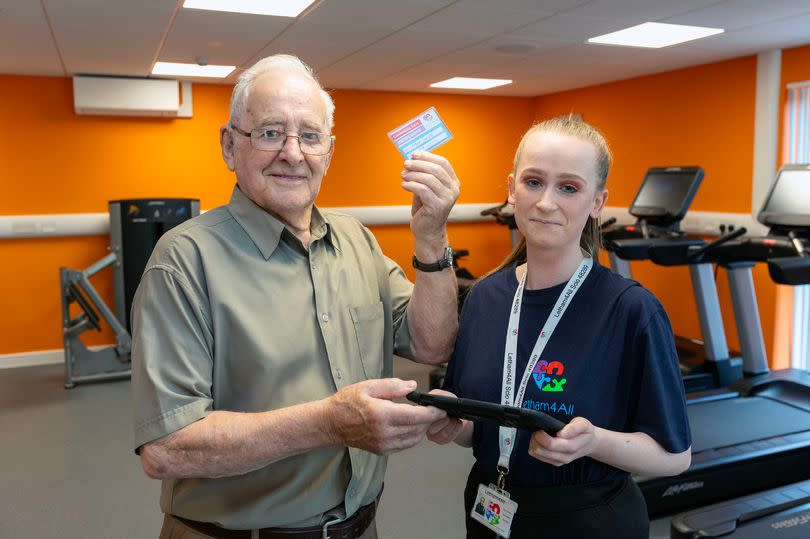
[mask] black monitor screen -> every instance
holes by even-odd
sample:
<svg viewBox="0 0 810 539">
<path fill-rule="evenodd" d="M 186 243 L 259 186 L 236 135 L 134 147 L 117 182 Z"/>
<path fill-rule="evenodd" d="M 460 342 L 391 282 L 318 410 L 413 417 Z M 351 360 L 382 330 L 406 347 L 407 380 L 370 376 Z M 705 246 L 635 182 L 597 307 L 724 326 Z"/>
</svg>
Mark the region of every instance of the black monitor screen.
<svg viewBox="0 0 810 539">
<path fill-rule="evenodd" d="M 785 169 L 781 170 L 762 211 L 771 214 L 786 214 L 810 216 L 810 168 L 803 169 Z"/>
<path fill-rule="evenodd" d="M 702 172 L 693 168 L 668 170 L 664 169 L 653 169 L 649 171 L 629 210 L 632 215 L 640 217 L 667 217 L 682 218 L 689 206 L 702 177 Z"/>
</svg>

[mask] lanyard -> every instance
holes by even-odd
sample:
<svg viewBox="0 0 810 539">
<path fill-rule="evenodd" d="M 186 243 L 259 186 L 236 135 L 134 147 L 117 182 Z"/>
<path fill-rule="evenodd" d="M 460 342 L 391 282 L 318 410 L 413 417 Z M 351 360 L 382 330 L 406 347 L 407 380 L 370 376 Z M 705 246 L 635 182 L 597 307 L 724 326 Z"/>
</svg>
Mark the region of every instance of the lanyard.
<svg viewBox="0 0 810 539">
<path fill-rule="evenodd" d="M 588 257 L 583 260 L 569 280 L 556 302 L 537 339 L 515 395 L 515 364 L 517 352 L 518 332 L 523 293 L 528 272 L 528 267 L 520 281 L 515 294 L 510 315 L 506 340 L 502 382 L 501 404 L 509 406 L 520 406 L 532 373 L 545 347 L 558 323 L 593 266 L 593 259 Z M 498 463 L 499 472 L 504 476 L 508 471 L 511 454 L 514 444 L 516 428 L 501 426 L 499 430 L 499 441 L 500 455 Z"/>
</svg>

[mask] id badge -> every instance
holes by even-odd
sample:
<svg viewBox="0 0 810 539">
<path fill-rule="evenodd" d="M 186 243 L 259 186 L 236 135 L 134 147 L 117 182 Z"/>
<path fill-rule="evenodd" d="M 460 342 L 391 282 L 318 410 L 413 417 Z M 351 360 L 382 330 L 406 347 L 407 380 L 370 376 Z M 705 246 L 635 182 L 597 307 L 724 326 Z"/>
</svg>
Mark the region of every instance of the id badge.
<svg viewBox="0 0 810 539">
<path fill-rule="evenodd" d="M 430 151 L 453 138 L 449 131 L 434 107 L 431 107 L 419 115 L 389 132 L 388 136 L 405 159 L 410 159 L 413 153 L 418 150 Z"/>
<path fill-rule="evenodd" d="M 509 538 L 512 520 L 517 509 L 517 503 L 510 499 L 508 492 L 499 489 L 494 485 L 487 486 L 480 484 L 470 516 L 475 520 L 504 538 Z"/>
</svg>

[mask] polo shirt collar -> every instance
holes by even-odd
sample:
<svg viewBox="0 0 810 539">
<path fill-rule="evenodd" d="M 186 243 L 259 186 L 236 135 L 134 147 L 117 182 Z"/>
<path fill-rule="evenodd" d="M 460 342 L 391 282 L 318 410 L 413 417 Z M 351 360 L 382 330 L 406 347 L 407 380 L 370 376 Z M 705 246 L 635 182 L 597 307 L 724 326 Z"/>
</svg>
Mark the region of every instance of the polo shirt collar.
<svg viewBox="0 0 810 539">
<path fill-rule="evenodd" d="M 267 261 L 278 246 L 286 229 L 284 224 L 249 198 L 235 184 L 228 207 L 234 218 L 245 231 Z M 335 249 L 340 250 L 329 221 L 314 205 L 311 217 L 310 229 L 313 242 L 323 238 L 327 240 Z M 287 230 L 286 235 L 296 238 L 293 234 Z"/>
</svg>

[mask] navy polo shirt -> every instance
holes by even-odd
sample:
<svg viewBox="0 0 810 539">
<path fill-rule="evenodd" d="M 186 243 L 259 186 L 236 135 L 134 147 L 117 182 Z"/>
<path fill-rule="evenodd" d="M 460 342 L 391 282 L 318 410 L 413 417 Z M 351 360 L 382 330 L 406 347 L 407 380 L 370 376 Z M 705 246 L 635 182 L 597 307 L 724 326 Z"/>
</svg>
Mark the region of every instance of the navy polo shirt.
<svg viewBox="0 0 810 539">
<path fill-rule="evenodd" d="M 623 278 L 596 262 L 568 307 L 540 357 L 540 372 L 529 380 L 521 406 L 543 411 L 566 422 L 580 415 L 596 426 L 618 432 L 645 432 L 670 453 L 684 452 L 691 444 L 683 388 L 671 325 L 663 307 L 651 293 L 636 282 Z M 461 314 L 459 334 L 447 371 L 444 388 L 462 397 L 500 403 L 506 331 L 512 302 L 518 283 L 513 266 L 493 274 L 474 285 L 467 297 Z M 570 485 L 625 477 L 628 473 L 585 456 L 561 468 L 548 465 L 528 455 L 529 433 L 519 429 L 510 463 L 510 483 L 526 486 Z M 544 290 L 524 290 L 517 350 L 516 379 L 519 383 L 539 333 L 567 282 Z M 495 474 L 499 455 L 498 426 L 475 422 L 472 449 L 482 472 Z"/>
</svg>

